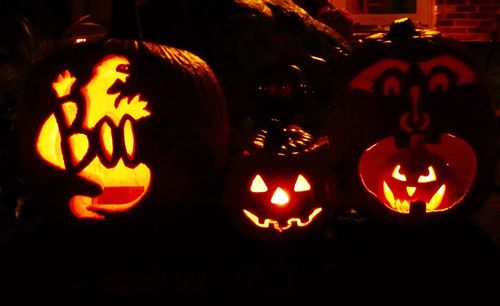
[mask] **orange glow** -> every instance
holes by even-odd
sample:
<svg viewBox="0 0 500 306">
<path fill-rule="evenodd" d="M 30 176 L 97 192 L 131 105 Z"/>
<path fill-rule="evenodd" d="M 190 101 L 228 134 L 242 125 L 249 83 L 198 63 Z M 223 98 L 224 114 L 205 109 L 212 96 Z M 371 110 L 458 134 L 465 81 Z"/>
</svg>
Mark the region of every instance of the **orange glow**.
<svg viewBox="0 0 500 306">
<path fill-rule="evenodd" d="M 58 123 L 54 114 L 52 114 L 48 118 L 43 125 L 37 138 L 36 145 L 36 150 L 43 159 L 51 165 L 57 168 L 64 170 L 65 168 L 64 158 L 62 153 L 61 144 L 61 137 Z"/>
<path fill-rule="evenodd" d="M 89 148 L 89 142 L 87 136 L 83 134 L 78 133 L 70 136 L 69 139 L 71 158 L 73 165 L 78 165 L 84 157 Z"/>
<path fill-rule="evenodd" d="M 279 232 L 285 231 L 290 228 L 295 224 L 298 227 L 306 227 L 321 213 L 322 209 L 321 207 L 314 209 L 312 213 L 308 216 L 307 221 L 303 221 L 297 217 L 291 218 L 287 220 L 286 225 L 280 227 L 280 223 L 278 221 L 266 218 L 263 222 L 260 222 L 259 217 L 247 210 L 243 209 L 244 215 L 254 224 L 258 227 L 263 228 L 268 228 L 272 227 Z"/>
<path fill-rule="evenodd" d="M 459 204 L 468 194 L 477 174 L 477 160 L 474 151 L 467 142 L 450 134 L 441 134 L 440 143 L 420 143 L 423 147 L 418 147 L 418 135 L 413 138 L 411 147 L 402 149 L 396 147 L 395 137 L 388 137 L 369 147 L 363 154 L 358 165 L 359 177 L 364 188 L 368 192 L 382 204 L 390 210 L 402 213 L 409 213 L 412 202 L 425 202 L 427 212 L 444 212 Z M 405 175 L 407 180 L 403 182 L 397 179 L 398 174 Z M 401 166 L 394 168 L 394 164 Z"/>
<path fill-rule="evenodd" d="M 107 122 L 105 122 L 102 126 L 100 132 L 100 144 L 104 154 L 108 160 L 109 161 L 111 161 L 113 153 L 113 141 L 112 132 L 111 128 Z"/>
<path fill-rule="evenodd" d="M 297 192 L 309 191 L 311 189 L 310 185 L 303 175 L 299 175 L 297 178 L 297 180 L 294 187 L 294 191 Z"/>
<path fill-rule="evenodd" d="M 440 205 L 445 193 L 446 189 L 446 185 L 444 183 L 427 204 L 427 211 L 440 211 L 436 208 Z"/>
<path fill-rule="evenodd" d="M 252 141 L 253 147 L 259 149 L 270 148 L 277 151 L 276 153 L 280 156 L 291 155 L 297 155 L 318 150 L 328 145 L 328 137 L 319 137 L 315 139 L 312 135 L 305 131 L 300 126 L 294 125 L 289 125 L 281 129 L 286 136 L 282 139 L 284 140 L 278 144 L 273 139 L 269 138 L 268 131 L 264 129 L 259 130 Z M 247 152 L 243 151 L 243 155 L 252 154 L 252 152 L 247 150 Z"/>
<path fill-rule="evenodd" d="M 250 188 L 251 192 L 257 193 L 261 193 L 269 191 L 267 186 L 260 175 L 256 175 L 252 183 Z"/>
<path fill-rule="evenodd" d="M 87 112 L 85 120 L 85 124 L 87 128 L 93 128 L 99 120 L 107 116 L 118 126 L 124 115 L 127 114 L 131 116 L 136 120 L 149 116 L 150 112 L 146 110 L 147 102 L 141 100 L 140 96 L 136 95 L 131 99 L 127 97 L 123 97 L 118 101 L 120 93 L 108 94 L 108 89 L 118 80 L 125 83 L 129 75 L 128 72 L 118 71 L 118 67 L 125 67 L 129 66 L 128 60 L 122 56 L 111 55 L 106 57 L 101 62 L 97 64 L 93 71 L 95 76 L 81 89 L 81 93 L 84 95 Z"/>
<path fill-rule="evenodd" d="M 424 176 L 424 175 L 419 176 L 418 181 L 420 183 L 426 183 L 436 181 L 436 175 L 433 167 L 431 166 L 429 166 L 428 169 L 428 174 Z"/>
<path fill-rule="evenodd" d="M 396 199 L 392 191 L 384 180 L 383 187 L 384 195 L 387 201 L 390 205 L 389 209 L 390 208 L 398 212 L 407 214 L 410 213 L 410 199 Z M 446 190 L 446 185 L 444 184 L 440 186 L 440 187 L 428 202 L 426 202 L 426 212 L 430 212 L 443 211 L 448 209 L 448 207 L 441 209 L 437 209 L 441 203 L 444 197 Z M 415 193 L 417 187 L 407 187 L 407 191 L 410 197 Z M 408 188 L 413 188 L 411 195 Z"/>
<path fill-rule="evenodd" d="M 135 154 L 135 140 L 134 133 L 131 121 L 127 119 L 125 122 L 124 127 L 124 137 L 125 147 L 126 153 L 129 159 L 130 159 L 134 158 Z"/>
<path fill-rule="evenodd" d="M 400 181 L 405 181 L 407 180 L 405 175 L 400 173 L 401 166 L 399 165 L 397 165 L 392 173 L 392 177 Z"/>
<path fill-rule="evenodd" d="M 70 94 L 72 86 L 76 80 L 76 78 L 72 76 L 68 70 L 66 70 L 57 76 L 55 81 L 51 84 L 58 98 L 64 97 Z"/>
<path fill-rule="evenodd" d="M 416 187 L 411 186 L 407 186 L 406 189 L 407 193 L 410 197 L 413 196 L 414 192 L 415 194 L 416 188 Z"/>
<path fill-rule="evenodd" d="M 66 127 L 71 127 L 71 126 L 76 118 L 78 108 L 76 103 L 72 101 L 67 101 L 69 102 L 66 102 L 61 105 L 66 125 Z"/>
<path fill-rule="evenodd" d="M 104 167 L 97 156 L 79 175 L 88 180 L 96 183 L 103 187 L 103 193 L 97 197 L 77 196 L 73 197 L 70 202 L 70 207 L 74 213 L 82 210 L 99 211 L 111 213 L 127 211 L 137 204 L 148 190 L 151 178 L 149 169 L 143 163 L 134 168 L 130 168 L 124 165 L 121 159 L 115 167 L 111 168 Z M 147 188 L 143 184 L 143 182 L 148 182 Z M 76 216 L 83 217 L 87 217 L 83 214 Z M 117 194 L 116 190 L 123 191 Z"/>
<path fill-rule="evenodd" d="M 69 158 L 74 166 L 80 166 L 79 177 L 99 185 L 102 189 L 102 193 L 95 197 L 78 194 L 72 197 L 69 204 L 71 210 L 76 217 L 100 220 L 106 218 L 101 212 L 110 213 L 125 212 L 135 206 L 148 192 L 151 182 L 151 171 L 147 165 L 140 163 L 132 168 L 125 165 L 123 159 L 119 158 L 115 166 L 109 167 L 105 166 L 97 155 L 86 165 L 79 165 L 88 153 L 93 142 L 86 136 L 96 134 L 99 139 L 100 147 L 93 150 L 101 151 L 108 161 L 112 160 L 114 149 L 114 137 L 123 137 L 125 153 L 129 159 L 134 159 L 136 142 L 133 127 L 134 123 L 152 114 L 146 108 L 148 102 L 142 100 L 138 94 L 131 98 L 122 96 L 119 100 L 120 92 L 109 94 L 108 90 L 117 81 L 126 82 L 129 75 L 128 70 L 129 62 L 124 56 L 110 55 L 101 60 L 93 69 L 93 74 L 87 83 L 77 93 L 73 92 L 72 98 L 78 96 L 74 101 L 65 101 L 61 104 L 64 122 L 66 127 L 75 131 L 66 139 L 61 139 L 60 124 L 53 113 L 43 124 L 39 132 L 36 142 L 36 151 L 41 158 L 54 167 L 65 170 L 65 160 Z M 71 75 L 69 71 L 65 70 L 52 83 L 53 88 L 59 98 L 69 95 L 76 78 Z M 62 141 L 69 142 L 70 156 L 64 156 L 62 152 Z M 126 114 L 133 119 L 125 119 L 122 132 L 112 133 L 118 127 Z M 97 125 L 107 118 L 114 123 L 114 128 L 107 120 L 102 123 L 99 133 L 92 133 Z M 72 126 L 78 115 L 83 116 L 82 126 L 76 127 Z"/>
<path fill-rule="evenodd" d="M 289 196 L 286 191 L 279 187 L 275 190 L 275 191 L 271 199 L 271 203 L 272 203 L 279 206 L 283 206 L 289 203 L 290 199 Z"/>
<path fill-rule="evenodd" d="M 84 196 L 80 196 L 78 195 L 73 197 L 70 201 L 70 209 L 73 214 L 79 218 L 88 219 L 100 220 L 104 220 L 105 218 L 103 215 L 93 211 L 88 208 L 92 205 L 92 199 L 88 197 Z"/>
</svg>

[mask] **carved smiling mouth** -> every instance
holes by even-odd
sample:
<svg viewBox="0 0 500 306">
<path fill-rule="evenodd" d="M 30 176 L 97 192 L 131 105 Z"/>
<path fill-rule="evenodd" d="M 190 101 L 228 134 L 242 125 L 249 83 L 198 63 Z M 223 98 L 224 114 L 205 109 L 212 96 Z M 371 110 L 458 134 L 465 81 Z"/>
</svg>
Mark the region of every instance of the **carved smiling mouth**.
<svg viewBox="0 0 500 306">
<path fill-rule="evenodd" d="M 398 212 L 408 214 L 410 213 L 410 201 L 417 200 L 422 200 L 417 198 L 413 199 L 403 199 L 395 198 L 394 194 L 386 182 L 384 180 L 383 184 L 383 188 L 384 194 L 386 199 L 390 205 L 389 209 L 390 208 Z M 438 208 L 442 201 L 446 191 L 446 186 L 444 183 L 436 192 L 428 202 L 426 202 L 426 212 L 440 211 L 436 208 Z"/>
<path fill-rule="evenodd" d="M 266 218 L 263 222 L 260 222 L 259 217 L 252 213 L 247 210 L 243 209 L 243 214 L 257 226 L 261 228 L 268 228 L 272 227 L 279 232 L 285 231 L 293 226 L 294 224 L 299 227 L 305 227 L 309 225 L 321 212 L 323 208 L 315 208 L 312 213 L 308 216 L 307 221 L 303 221 L 297 217 L 288 219 L 283 227 L 278 221 Z"/>
</svg>

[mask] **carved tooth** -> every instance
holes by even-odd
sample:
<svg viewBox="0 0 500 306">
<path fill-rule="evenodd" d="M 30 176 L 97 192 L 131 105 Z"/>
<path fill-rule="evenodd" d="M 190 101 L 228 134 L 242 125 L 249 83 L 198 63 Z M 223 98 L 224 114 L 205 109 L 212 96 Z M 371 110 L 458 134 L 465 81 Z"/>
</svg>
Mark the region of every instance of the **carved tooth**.
<svg viewBox="0 0 500 306">
<path fill-rule="evenodd" d="M 433 196 L 429 202 L 427 204 L 426 211 L 428 212 L 436 210 L 438 208 L 442 201 L 446 190 L 446 186 L 444 183 Z"/>
<path fill-rule="evenodd" d="M 397 209 L 397 207 L 394 196 L 391 190 L 385 181 L 384 180 L 383 185 L 384 193 L 385 197 L 391 206 L 395 209 Z"/>
</svg>

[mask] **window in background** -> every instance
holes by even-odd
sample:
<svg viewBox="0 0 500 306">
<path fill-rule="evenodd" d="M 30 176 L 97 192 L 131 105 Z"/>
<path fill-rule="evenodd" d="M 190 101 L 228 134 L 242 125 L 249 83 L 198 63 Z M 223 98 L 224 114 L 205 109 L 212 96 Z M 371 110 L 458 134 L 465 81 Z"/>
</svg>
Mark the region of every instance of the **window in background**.
<svg viewBox="0 0 500 306">
<path fill-rule="evenodd" d="M 338 8 L 343 8 L 349 11 L 352 15 L 355 23 L 359 23 L 361 25 L 385 25 L 389 24 L 395 19 L 406 17 L 410 17 L 415 22 L 428 26 L 434 26 L 435 20 L 435 0 L 350 0 L 329 0 Z"/>
</svg>

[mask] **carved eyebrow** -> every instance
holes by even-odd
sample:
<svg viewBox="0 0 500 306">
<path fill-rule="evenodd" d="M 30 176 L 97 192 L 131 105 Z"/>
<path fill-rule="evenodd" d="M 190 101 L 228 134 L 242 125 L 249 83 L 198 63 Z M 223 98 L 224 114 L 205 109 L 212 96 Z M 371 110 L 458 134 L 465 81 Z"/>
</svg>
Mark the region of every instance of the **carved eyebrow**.
<svg viewBox="0 0 500 306">
<path fill-rule="evenodd" d="M 476 73 L 470 68 L 466 64 L 455 57 L 448 55 L 442 55 L 423 62 L 420 62 L 419 65 L 423 72 L 428 76 L 432 69 L 436 67 L 444 67 L 449 70 L 453 72 L 456 76 L 457 81 L 457 85 L 462 85 L 464 84 L 477 82 Z"/>
<path fill-rule="evenodd" d="M 350 86 L 349 90 L 358 89 L 365 90 L 363 91 L 373 92 L 373 82 L 380 77 L 382 73 L 390 69 L 395 69 L 407 74 L 410 65 L 408 62 L 401 60 L 388 58 L 380 61 L 364 70 L 359 74 L 350 82 Z"/>
</svg>

